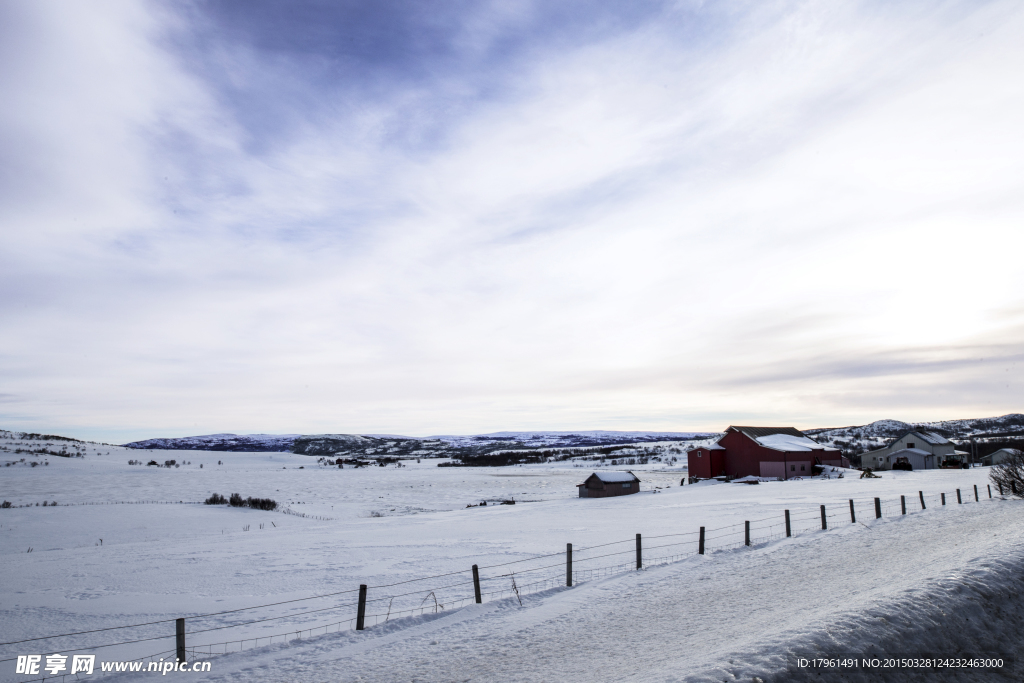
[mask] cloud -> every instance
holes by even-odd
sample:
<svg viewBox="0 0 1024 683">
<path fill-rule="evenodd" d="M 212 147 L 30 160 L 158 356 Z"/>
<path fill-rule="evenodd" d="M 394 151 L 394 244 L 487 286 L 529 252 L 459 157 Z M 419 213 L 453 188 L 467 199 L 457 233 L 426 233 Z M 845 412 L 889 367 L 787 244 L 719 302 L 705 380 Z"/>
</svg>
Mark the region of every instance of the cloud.
<svg viewBox="0 0 1024 683">
<path fill-rule="evenodd" d="M 205 3 L 185 6 L 102 3 L 78 12 L 51 3 L 8 3 L 0 82 L 15 106 L 3 109 L 1 215 L 4 231 L 1 311 L 14 333 L 0 341 L 0 375 L 20 403 L 0 416 L 14 427 L 130 437 L 226 431 L 449 433 L 521 428 L 717 428 L 730 421 L 838 424 L 881 418 L 934 419 L 1018 410 L 1019 391 L 993 365 L 975 368 L 970 360 L 985 347 L 1003 364 L 1017 362 L 1021 281 L 1022 147 L 1019 37 L 1024 15 L 1012 2 L 884 5 L 868 3 L 740 5 L 584 3 L 566 8 L 527 2 L 455 5 L 426 15 L 419 5 Z"/>
</svg>

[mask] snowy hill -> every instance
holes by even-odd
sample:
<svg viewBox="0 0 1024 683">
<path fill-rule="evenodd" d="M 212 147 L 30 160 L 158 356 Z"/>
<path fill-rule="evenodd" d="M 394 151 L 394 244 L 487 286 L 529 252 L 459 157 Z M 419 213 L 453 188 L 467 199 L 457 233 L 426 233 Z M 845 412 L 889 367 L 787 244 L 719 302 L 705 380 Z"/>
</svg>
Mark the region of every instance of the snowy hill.
<svg viewBox="0 0 1024 683">
<path fill-rule="evenodd" d="M 173 438 L 156 438 L 124 444 L 125 447 L 141 449 L 176 450 L 233 451 L 240 452 L 289 452 L 294 442 L 300 435 L 296 434 L 274 435 L 263 434 L 241 435 L 223 433 L 218 434 Z"/>
<path fill-rule="evenodd" d="M 998 417 L 928 422 L 903 422 L 895 420 L 878 420 L 867 425 L 836 428 L 802 430 L 820 443 L 840 448 L 848 456 L 858 455 L 866 451 L 883 447 L 909 429 L 921 429 L 937 433 L 959 445 L 969 442 L 972 438 L 987 452 L 1024 439 L 1024 414 L 1014 413 Z"/>
</svg>

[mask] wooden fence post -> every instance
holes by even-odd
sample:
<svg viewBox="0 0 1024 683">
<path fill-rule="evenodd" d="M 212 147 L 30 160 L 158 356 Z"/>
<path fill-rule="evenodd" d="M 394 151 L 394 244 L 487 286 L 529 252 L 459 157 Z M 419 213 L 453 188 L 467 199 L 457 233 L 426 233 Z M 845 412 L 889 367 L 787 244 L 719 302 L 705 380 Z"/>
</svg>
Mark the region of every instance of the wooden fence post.
<svg viewBox="0 0 1024 683">
<path fill-rule="evenodd" d="M 641 538 L 641 534 L 637 533 L 636 536 L 636 569 L 639 570 L 642 568 L 642 553 Z"/>
<path fill-rule="evenodd" d="M 1013 494 L 1015 495 L 1017 494 L 1017 490 L 1016 481 L 1011 480 L 1011 489 Z"/>
<path fill-rule="evenodd" d="M 882 517 L 882 513 L 880 499 L 879 497 L 875 497 L 874 500 L 876 519 L 880 518 Z"/>
<path fill-rule="evenodd" d="M 699 544 L 698 553 L 702 555 L 705 554 L 705 527 L 701 526 L 699 533 Z"/>
<path fill-rule="evenodd" d="M 821 518 L 821 527 L 824 531 L 827 529 L 826 510 L 825 504 L 820 506 Z"/>
<path fill-rule="evenodd" d="M 940 493 L 941 499 L 941 505 L 944 506 L 946 505 L 946 497 L 944 492 Z"/>
<path fill-rule="evenodd" d="M 567 563 L 566 586 L 571 588 L 572 584 L 572 544 L 567 542 L 567 548 L 566 555 Z"/>
<path fill-rule="evenodd" d="M 977 485 L 974 485 L 974 491 L 976 502 L 980 502 Z"/>
<path fill-rule="evenodd" d="M 991 499 L 993 496 L 992 497 L 991 485 L 987 485 L 988 493 L 989 498 Z"/>
<path fill-rule="evenodd" d="M 919 491 L 919 496 L 922 510 L 926 510 L 925 499 L 924 501 L 923 491 Z"/>
<path fill-rule="evenodd" d="M 961 492 L 959 488 L 957 488 L 956 491 L 958 504 L 962 504 Z"/>
<path fill-rule="evenodd" d="M 998 485 L 999 495 L 1003 496 L 1003 490 L 1002 483 L 998 481 Z"/>
<path fill-rule="evenodd" d="M 474 564 L 472 567 L 472 571 L 474 587 L 475 601 L 478 605 L 482 603 L 482 599 L 479 575 L 478 565 Z"/>
<path fill-rule="evenodd" d="M 750 535 L 750 521 L 745 521 L 745 546 L 751 546 Z"/>
<path fill-rule="evenodd" d="M 361 583 L 359 590 L 356 624 L 356 630 L 364 630 L 364 626 L 367 591 L 367 585 Z"/>
<path fill-rule="evenodd" d="M 787 508 L 785 511 L 785 520 L 786 536 L 791 538 L 791 527 L 790 516 L 790 512 Z"/>
<path fill-rule="evenodd" d="M 185 628 L 185 618 L 178 618 L 176 621 L 176 657 L 179 662 L 186 662 Z"/>
<path fill-rule="evenodd" d="M 901 500 L 901 513 L 902 515 L 906 515 L 906 504 L 905 497 L 906 496 L 902 495 L 900 496 Z"/>
<path fill-rule="evenodd" d="M 856 523 L 854 500 L 850 499 L 849 501 L 851 518 L 851 523 Z"/>
</svg>

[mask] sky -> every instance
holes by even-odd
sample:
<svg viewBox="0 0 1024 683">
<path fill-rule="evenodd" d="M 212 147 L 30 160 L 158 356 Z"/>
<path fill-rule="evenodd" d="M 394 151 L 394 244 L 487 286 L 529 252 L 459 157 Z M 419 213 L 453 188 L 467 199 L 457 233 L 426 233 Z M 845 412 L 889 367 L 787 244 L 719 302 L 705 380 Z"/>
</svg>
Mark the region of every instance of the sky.
<svg viewBox="0 0 1024 683">
<path fill-rule="evenodd" d="M 842 426 L 882 419 L 941 420 L 1024 412 L 1024 45 L 1024 6 L 1017 2 L 596 2 L 169 2 L 10 0 L 0 8 L 0 428 L 114 441 L 223 432 L 451 434 L 512 430 L 720 430 L 731 424 Z"/>
</svg>

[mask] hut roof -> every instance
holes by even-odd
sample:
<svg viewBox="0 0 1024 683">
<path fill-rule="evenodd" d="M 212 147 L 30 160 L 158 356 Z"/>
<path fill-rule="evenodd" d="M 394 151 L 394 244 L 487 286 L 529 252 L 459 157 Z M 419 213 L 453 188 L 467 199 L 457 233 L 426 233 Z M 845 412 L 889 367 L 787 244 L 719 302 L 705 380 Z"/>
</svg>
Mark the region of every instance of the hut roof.
<svg viewBox="0 0 1024 683">
<path fill-rule="evenodd" d="M 636 475 L 628 471 L 610 471 L 608 472 L 595 472 L 590 476 L 596 477 L 601 481 L 605 483 L 620 483 L 636 481 L 640 481 Z"/>
</svg>

